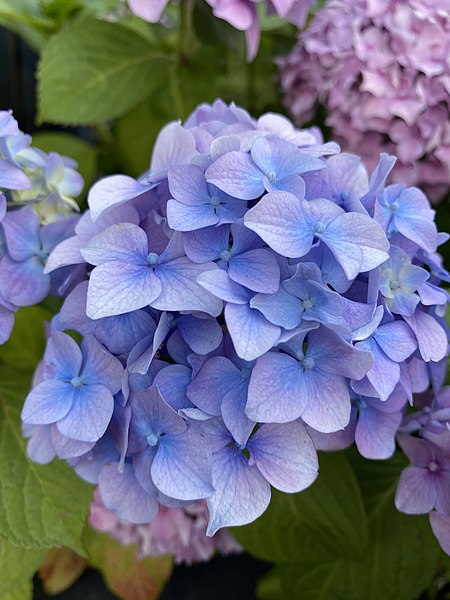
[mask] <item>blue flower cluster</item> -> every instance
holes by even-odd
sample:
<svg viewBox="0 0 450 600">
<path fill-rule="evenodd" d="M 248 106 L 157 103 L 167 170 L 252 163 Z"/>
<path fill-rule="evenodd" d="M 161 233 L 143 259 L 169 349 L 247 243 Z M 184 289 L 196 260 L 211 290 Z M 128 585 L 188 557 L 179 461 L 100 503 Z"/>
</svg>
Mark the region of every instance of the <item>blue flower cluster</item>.
<svg viewBox="0 0 450 600">
<path fill-rule="evenodd" d="M 62 240 L 73 235 L 76 218 L 72 213 L 79 208 L 74 199 L 83 189 L 84 181 L 75 169 L 77 165 L 73 160 L 54 153 L 47 154 L 39 149 L 31 146 L 31 137 L 21 132 L 10 111 L 0 111 L 0 340 L 0 344 L 6 342 L 10 335 L 14 324 L 14 314 L 20 307 L 33 305 L 42 301 L 51 291 L 56 295 L 64 282 L 64 270 L 53 276 L 44 273 L 44 268 L 48 255 Z"/>
<path fill-rule="evenodd" d="M 53 319 L 46 353 L 22 412 L 30 457 L 44 464 L 56 455 L 68 461 L 82 478 L 98 484 L 104 504 L 120 518 L 137 524 L 152 521 L 160 505 L 178 507 L 206 498 L 209 510 L 209 536 L 222 527 L 246 524 L 262 514 L 270 502 L 271 486 L 288 493 L 302 491 L 315 480 L 318 470 L 317 449 L 340 449 L 355 442 L 362 456 L 387 459 L 394 451 L 396 434 L 406 405 L 414 393 L 442 383 L 448 345 L 444 314 L 449 295 L 437 286 L 450 279 L 436 250 L 448 237 L 436 231 L 434 212 L 420 189 L 384 183 L 396 159 L 384 154 L 370 178 L 359 157 L 340 153 L 336 143 L 324 143 L 318 129 L 296 130 L 285 117 L 269 113 L 256 120 L 241 108 L 218 101 L 198 107 L 185 124 L 171 123 L 162 130 L 155 145 L 150 170 L 138 180 L 120 174 L 100 180 L 89 192 L 89 209 L 75 226 L 74 235 L 58 244 L 47 261 L 46 274 L 69 269 L 77 285 L 68 294 L 59 314 Z"/>
</svg>

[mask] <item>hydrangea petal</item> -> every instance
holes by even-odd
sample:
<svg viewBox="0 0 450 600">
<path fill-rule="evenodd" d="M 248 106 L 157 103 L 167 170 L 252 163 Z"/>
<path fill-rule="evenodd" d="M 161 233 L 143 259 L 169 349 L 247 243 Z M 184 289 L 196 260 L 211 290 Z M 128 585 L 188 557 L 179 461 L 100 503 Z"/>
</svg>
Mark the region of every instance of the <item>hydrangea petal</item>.
<svg viewBox="0 0 450 600">
<path fill-rule="evenodd" d="M 210 517 L 206 535 L 211 536 L 223 527 L 243 525 L 253 521 L 263 513 L 269 504 L 271 496 L 270 486 L 256 466 L 249 466 L 247 459 L 243 456 L 237 448 L 229 447 L 217 452 L 214 457 L 213 470 L 213 483 L 216 491 L 207 501 Z"/>
<path fill-rule="evenodd" d="M 311 485 L 318 475 L 318 459 L 313 443 L 304 426 L 298 421 L 285 424 L 266 424 L 262 425 L 248 443 L 248 449 L 258 468 L 271 485 L 282 491 L 290 493 L 299 492 Z"/>
</svg>

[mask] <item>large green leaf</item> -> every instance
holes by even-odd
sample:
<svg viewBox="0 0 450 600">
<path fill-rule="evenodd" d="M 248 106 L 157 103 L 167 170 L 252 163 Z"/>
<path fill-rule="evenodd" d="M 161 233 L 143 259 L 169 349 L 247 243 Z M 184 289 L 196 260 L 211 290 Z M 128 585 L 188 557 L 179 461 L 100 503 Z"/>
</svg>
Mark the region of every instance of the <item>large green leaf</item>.
<svg viewBox="0 0 450 600">
<path fill-rule="evenodd" d="M 51 314 L 43 308 L 38 306 L 22 308 L 16 315 L 13 333 L 11 337 L 4 345 L 0 346 L 0 360 L 9 366 L 23 370 L 34 370 L 36 366 L 43 356 L 45 345 L 45 337 L 44 324 L 51 319 Z"/>
<path fill-rule="evenodd" d="M 169 63 L 169 54 L 129 28 L 116 23 L 87 18 L 71 21 L 47 43 L 43 51 L 38 74 L 39 120 L 69 124 L 95 124 L 121 115 L 147 97 L 165 80 Z"/>
<path fill-rule="evenodd" d="M 13 590 L 31 578 L 32 578 L 45 554 L 45 550 L 41 550 L 37 549 L 27 550 L 22 547 L 16 546 L 4 541 L 0 541 L 0 600 L 2 600 L 2 595 Z"/>
<path fill-rule="evenodd" d="M 260 558 L 272 561 L 295 561 L 305 558 L 305 553 L 314 561 L 326 561 L 340 556 L 359 557 L 364 552 L 367 541 L 367 525 L 360 491 L 352 471 L 344 454 L 321 454 L 319 476 L 315 483 L 305 491 L 297 494 L 286 494 L 274 491 L 270 506 L 256 522 L 232 530 L 239 542 L 251 553 Z"/>
<path fill-rule="evenodd" d="M 31 579 L 30 580 L 17 587 L 16 587 L 5 594 L 0 596 L 0 600 L 32 600 L 33 594 L 33 587 Z"/>
<path fill-rule="evenodd" d="M 399 473 L 404 464 L 404 459 L 397 457 L 390 461 L 379 462 L 353 458 L 353 464 L 363 491 L 369 522 L 370 535 L 366 554 L 359 560 L 341 559 L 313 564 L 308 560 L 291 564 L 287 563 L 278 565 L 269 581 L 275 590 L 277 578 L 285 596 L 292 600 L 381 600 L 415 600 L 428 584 L 433 574 L 439 552 L 437 543 L 433 536 L 426 516 L 409 516 L 399 513 L 394 507 L 394 496 Z M 299 540 L 304 556 L 310 558 L 308 546 Z M 261 589 L 262 594 L 267 591 L 267 585 Z"/>
<path fill-rule="evenodd" d="M 0 372 L 0 537 L 10 542 L 27 548 L 36 547 L 41 548 L 66 545 L 83 554 L 84 549 L 80 541 L 91 497 L 91 487 L 80 480 L 71 468 L 61 461 L 55 461 L 49 465 L 38 465 L 29 460 L 26 453 L 26 443 L 21 434 L 20 412 L 30 384 L 30 372 L 1 367 Z"/>
</svg>

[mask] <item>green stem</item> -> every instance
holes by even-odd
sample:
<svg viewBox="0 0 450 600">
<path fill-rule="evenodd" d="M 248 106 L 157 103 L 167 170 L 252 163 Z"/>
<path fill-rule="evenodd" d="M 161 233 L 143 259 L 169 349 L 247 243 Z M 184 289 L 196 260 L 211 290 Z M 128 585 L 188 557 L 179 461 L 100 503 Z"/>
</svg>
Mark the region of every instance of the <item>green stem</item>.
<svg viewBox="0 0 450 600">
<path fill-rule="evenodd" d="M 185 118 L 190 110 L 189 101 L 189 75 L 188 71 L 189 67 L 191 50 L 190 46 L 191 38 L 191 11 L 190 0 L 180 0 L 179 50 L 178 55 L 179 91 L 183 113 L 182 117 Z"/>
</svg>

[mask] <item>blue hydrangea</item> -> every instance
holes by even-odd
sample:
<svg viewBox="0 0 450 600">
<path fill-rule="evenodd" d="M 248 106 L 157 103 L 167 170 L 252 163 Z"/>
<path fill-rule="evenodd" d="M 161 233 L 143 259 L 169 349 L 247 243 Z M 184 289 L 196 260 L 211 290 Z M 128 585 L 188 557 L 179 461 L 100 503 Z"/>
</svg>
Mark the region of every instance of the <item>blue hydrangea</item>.
<svg viewBox="0 0 450 600">
<path fill-rule="evenodd" d="M 209 536 L 222 527 L 246 524 L 261 515 L 270 503 L 271 486 L 290 494 L 311 486 L 318 474 L 317 450 L 345 448 L 353 443 L 366 458 L 385 459 L 393 455 L 397 431 L 413 394 L 432 385 L 438 395 L 443 382 L 443 365 L 449 348 L 443 317 L 449 296 L 438 284 L 450 280 L 436 249 L 447 237 L 437 233 L 433 212 L 421 190 L 385 183 L 396 158 L 384 155 L 370 177 L 360 158 L 340 153 L 336 143 L 324 143 L 318 129 L 297 130 L 282 116 L 269 114 L 255 120 L 243 110 L 220 101 L 200 106 L 186 122 L 167 125 L 157 138 L 149 170 L 138 179 L 118 174 L 98 181 L 89 192 L 89 209 L 51 252 L 39 276 L 65 277 L 65 301 L 54 319 L 40 377 L 27 398 L 22 415 L 29 454 L 35 461 L 46 462 L 55 455 L 68 460 L 80 476 L 98 485 L 105 505 L 121 518 L 136 523 L 148 522 L 157 515 L 158 505 L 179 506 L 205 498 L 210 512 Z M 43 231 L 19 258 L 10 253 L 8 260 L 23 265 L 43 252 Z M 441 497 L 432 497 L 420 507 L 447 511 Z M 433 422 L 450 421 L 449 409 L 436 408 Z M 73 329 L 84 338 L 80 348 L 66 332 Z M 398 508 L 410 510 L 400 494 Z M 12 233 L 6 225 L 6 243 Z"/>
</svg>

